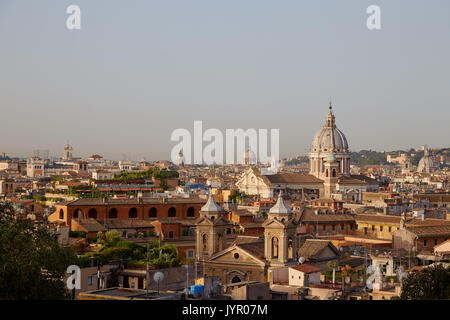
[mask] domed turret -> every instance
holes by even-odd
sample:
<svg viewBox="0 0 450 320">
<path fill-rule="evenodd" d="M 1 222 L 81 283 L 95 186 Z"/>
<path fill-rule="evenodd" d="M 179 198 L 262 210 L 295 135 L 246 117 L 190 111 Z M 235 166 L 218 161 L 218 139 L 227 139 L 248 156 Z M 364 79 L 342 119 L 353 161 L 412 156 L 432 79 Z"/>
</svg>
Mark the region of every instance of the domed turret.
<svg viewBox="0 0 450 320">
<path fill-rule="evenodd" d="M 333 152 L 329 153 L 329 154 L 326 159 L 328 160 L 326 161 L 333 162 L 336 160 L 336 156 L 334 152 Z"/>
<path fill-rule="evenodd" d="M 269 211 L 269 217 L 275 217 L 288 216 L 292 214 L 292 210 L 289 207 L 284 201 L 282 196 L 282 192 L 280 190 L 280 193 L 276 203 Z"/>
</svg>

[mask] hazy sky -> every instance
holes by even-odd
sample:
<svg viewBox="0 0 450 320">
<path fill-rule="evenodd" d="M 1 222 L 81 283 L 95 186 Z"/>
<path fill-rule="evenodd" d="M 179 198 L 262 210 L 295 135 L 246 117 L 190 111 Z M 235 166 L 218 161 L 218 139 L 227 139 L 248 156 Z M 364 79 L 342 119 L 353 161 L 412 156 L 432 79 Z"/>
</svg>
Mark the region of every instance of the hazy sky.
<svg viewBox="0 0 450 320">
<path fill-rule="evenodd" d="M 283 157 L 307 153 L 314 135 L 323 125 L 330 98 L 333 102 L 338 127 L 346 134 L 351 149 L 393 150 L 428 145 L 435 147 L 450 147 L 450 0 L 388 0 L 303 1 L 297 0 L 150 0 L 145 1 L 83 0 L 0 0 L 0 151 L 13 156 L 30 156 L 33 149 L 48 149 L 53 156 L 60 156 L 67 139 L 74 146 L 74 155 L 83 156 L 98 153 L 109 158 L 122 159 L 124 153 L 131 159 L 169 159 L 174 142 L 169 141 L 171 132 L 178 128 L 193 129 L 193 120 L 203 120 L 203 128 L 280 128 L 280 150 Z M 71 4 L 80 5 L 82 12 L 81 31 L 69 31 L 66 27 L 66 8 Z M 380 5 L 382 30 L 370 32 L 366 26 L 366 8 L 372 4 Z"/>
</svg>

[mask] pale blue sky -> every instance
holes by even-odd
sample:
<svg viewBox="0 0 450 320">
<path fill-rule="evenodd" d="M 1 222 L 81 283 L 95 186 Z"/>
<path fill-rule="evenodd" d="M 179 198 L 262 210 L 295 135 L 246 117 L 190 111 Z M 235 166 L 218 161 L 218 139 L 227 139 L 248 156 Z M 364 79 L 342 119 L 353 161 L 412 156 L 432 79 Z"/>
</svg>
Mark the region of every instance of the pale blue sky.
<svg viewBox="0 0 450 320">
<path fill-rule="evenodd" d="M 121 159 L 124 153 L 131 159 L 169 159 L 172 146 L 170 135 L 175 128 L 193 129 L 193 120 L 203 120 L 204 128 L 279 128 L 281 157 L 306 154 L 314 134 L 322 127 L 330 98 L 333 102 L 338 127 L 346 134 L 352 150 L 366 149 L 387 150 L 415 147 L 425 144 L 435 147 L 449 147 L 450 120 L 450 0 L 407 0 L 385 1 L 378 0 L 312 1 L 286 0 L 150 0 L 146 1 L 90 0 L 0 0 L 0 150 L 16 156 L 30 156 L 33 149 L 49 149 L 52 155 L 61 155 L 63 146 L 69 139 L 77 155 L 101 154 L 109 158 Z M 66 7 L 71 4 L 80 5 L 82 12 L 82 31 L 66 30 Z M 371 3 L 381 6 L 382 31 L 369 31 L 366 27 L 366 9 Z"/>
</svg>

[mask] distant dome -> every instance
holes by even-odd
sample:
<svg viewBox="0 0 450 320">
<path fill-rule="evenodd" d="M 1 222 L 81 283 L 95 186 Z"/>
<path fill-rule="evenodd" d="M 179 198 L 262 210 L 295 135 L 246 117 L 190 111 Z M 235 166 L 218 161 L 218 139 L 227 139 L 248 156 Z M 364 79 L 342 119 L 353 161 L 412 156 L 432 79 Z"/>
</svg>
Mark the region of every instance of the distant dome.
<svg viewBox="0 0 450 320">
<path fill-rule="evenodd" d="M 248 165 L 252 164 L 256 164 L 256 156 L 254 152 L 249 148 L 248 147 L 244 155 L 244 164 Z"/>
<path fill-rule="evenodd" d="M 332 151 L 337 152 L 344 152 L 348 151 L 348 143 L 346 138 L 344 134 L 336 127 L 335 122 L 335 118 L 332 111 L 331 105 L 327 116 L 325 125 L 315 136 L 312 143 L 311 152 L 328 152 Z"/>
<path fill-rule="evenodd" d="M 429 149 L 427 148 L 425 148 L 424 155 L 419 162 L 417 169 L 418 172 L 424 172 L 429 173 L 433 170 L 434 166 L 434 163 L 432 158 L 430 155 Z"/>
<path fill-rule="evenodd" d="M 176 160 L 176 165 L 181 166 L 183 166 L 185 162 L 185 160 L 182 149 L 181 149 L 177 155 Z"/>
</svg>

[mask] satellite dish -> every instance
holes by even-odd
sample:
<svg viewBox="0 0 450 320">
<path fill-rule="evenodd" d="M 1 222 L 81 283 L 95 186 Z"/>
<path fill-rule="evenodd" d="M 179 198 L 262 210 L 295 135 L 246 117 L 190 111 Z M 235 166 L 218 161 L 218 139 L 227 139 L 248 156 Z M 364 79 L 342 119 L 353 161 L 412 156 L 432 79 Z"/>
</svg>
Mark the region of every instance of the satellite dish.
<svg viewBox="0 0 450 320">
<path fill-rule="evenodd" d="M 161 272 L 156 272 L 153 277 L 154 281 L 158 283 L 162 281 L 164 278 L 164 274 Z"/>
<path fill-rule="evenodd" d="M 299 264 L 303 264 L 305 262 L 305 258 L 304 257 L 300 257 L 298 260 Z"/>
</svg>

